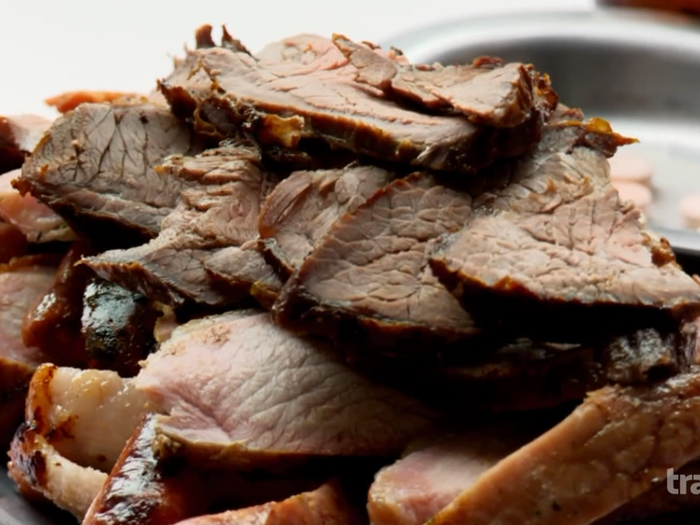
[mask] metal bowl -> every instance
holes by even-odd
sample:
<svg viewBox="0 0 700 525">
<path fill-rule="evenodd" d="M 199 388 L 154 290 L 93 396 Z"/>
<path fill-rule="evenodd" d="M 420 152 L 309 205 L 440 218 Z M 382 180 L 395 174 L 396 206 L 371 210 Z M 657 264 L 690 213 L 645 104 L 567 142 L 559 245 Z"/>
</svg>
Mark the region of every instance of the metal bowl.
<svg viewBox="0 0 700 525">
<path fill-rule="evenodd" d="M 616 131 L 640 139 L 640 143 L 624 148 L 651 160 L 655 168 L 653 181 L 654 201 L 649 211 L 649 227 L 668 238 L 687 271 L 700 272 L 700 234 L 685 229 L 679 207 L 680 200 L 689 193 L 700 192 L 700 23 L 693 17 L 660 12 L 629 9 L 603 9 L 588 12 L 532 13 L 466 19 L 414 31 L 391 39 L 385 43 L 403 50 L 411 61 L 423 63 L 440 62 L 444 64 L 465 63 L 480 55 L 498 56 L 510 61 L 532 62 L 539 70 L 550 74 L 553 86 L 565 104 L 583 109 L 587 116 L 599 116 L 608 119 Z"/>
</svg>

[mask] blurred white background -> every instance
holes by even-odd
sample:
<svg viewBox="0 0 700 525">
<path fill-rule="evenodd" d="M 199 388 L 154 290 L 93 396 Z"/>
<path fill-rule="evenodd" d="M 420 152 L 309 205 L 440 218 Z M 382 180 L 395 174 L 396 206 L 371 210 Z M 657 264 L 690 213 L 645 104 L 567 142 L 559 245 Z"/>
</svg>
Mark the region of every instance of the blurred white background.
<svg viewBox="0 0 700 525">
<path fill-rule="evenodd" d="M 172 57 L 181 53 L 184 45 L 193 45 L 193 32 L 200 24 L 209 23 L 216 27 L 225 23 L 231 33 L 254 51 L 271 41 L 300 32 L 311 32 L 327 35 L 337 31 L 357 40 L 390 41 L 392 36 L 422 25 L 479 14 L 549 9 L 591 9 L 594 0 L 355 0 L 340 3 L 327 0 L 190 0 L 128 0 L 112 1 L 76 0 L 0 0 L 0 62 L 2 69 L 0 96 L 0 115 L 29 112 L 52 115 L 53 111 L 42 104 L 45 98 L 68 90 L 95 89 L 147 92 L 154 87 L 156 78 L 166 75 L 170 71 Z"/>
</svg>

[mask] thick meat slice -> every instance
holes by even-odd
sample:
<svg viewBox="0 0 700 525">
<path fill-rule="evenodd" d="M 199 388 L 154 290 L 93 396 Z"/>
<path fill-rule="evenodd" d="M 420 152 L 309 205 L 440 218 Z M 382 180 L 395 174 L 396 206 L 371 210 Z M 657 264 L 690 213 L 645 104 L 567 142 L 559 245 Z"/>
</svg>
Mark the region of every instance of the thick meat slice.
<svg viewBox="0 0 700 525">
<path fill-rule="evenodd" d="M 81 333 L 81 317 L 83 309 L 83 293 L 90 277 L 90 270 L 75 265 L 83 256 L 90 253 L 91 247 L 85 241 L 79 241 L 72 244 L 64 256 L 55 274 L 54 281 L 51 287 L 24 317 L 22 327 L 22 338 L 25 345 L 39 348 L 50 362 L 59 366 L 85 367 L 87 363 L 84 338 Z"/>
<path fill-rule="evenodd" d="M 154 167 L 162 162 L 165 157 L 174 154 L 186 154 L 199 149 L 195 139 L 187 126 L 172 115 L 168 108 L 142 104 L 113 105 L 107 104 L 82 104 L 75 111 L 63 116 L 56 121 L 23 168 L 22 176 L 16 183 L 23 193 L 29 191 L 90 238 L 101 239 L 111 245 L 124 236 L 130 241 L 148 239 L 157 236 L 163 218 L 170 213 L 179 201 L 185 182 L 155 173 Z"/>
<path fill-rule="evenodd" d="M 431 525 L 461 524 L 466 523 L 495 525 L 509 523 L 546 525 L 564 523 L 568 525 L 588 524 L 618 508 L 649 489 L 655 481 L 665 479 L 668 469 L 678 469 L 700 455 L 700 373 L 693 371 L 653 385 L 626 388 L 610 387 L 594 392 L 566 419 L 549 431 L 504 459 L 464 489 L 458 497 L 432 519 Z"/>
<path fill-rule="evenodd" d="M 392 174 L 384 169 L 370 166 L 351 165 L 343 169 L 295 172 L 279 184 L 267 198 L 259 219 L 259 231 L 267 252 L 275 261 L 277 268 L 287 276 L 297 269 L 335 222 L 346 213 L 352 213 L 365 201 L 390 182 Z"/>
<path fill-rule="evenodd" d="M 205 88 L 199 74 L 190 81 L 177 79 L 161 83 L 161 90 L 177 115 L 193 117 L 202 130 L 215 130 L 225 136 L 235 131 L 237 125 L 247 124 L 262 143 L 296 148 L 302 139 L 319 139 L 338 149 L 348 150 L 382 160 L 405 163 L 440 170 L 470 172 L 491 164 L 497 157 L 517 156 L 530 149 L 539 139 L 542 120 L 538 111 L 534 111 L 524 123 L 513 128 L 502 129 L 475 125 L 462 115 L 428 114 L 401 107 L 383 97 L 381 91 L 356 81 L 357 70 L 338 49 L 323 45 L 315 37 L 301 60 L 258 61 L 245 52 L 216 47 L 194 51 L 200 56 L 193 71 L 207 71 L 212 85 Z"/>
<path fill-rule="evenodd" d="M 640 221 L 640 212 L 630 204 L 621 201 L 609 178 L 609 167 L 604 155 L 595 149 L 571 142 L 572 126 L 549 126 L 543 140 L 533 153 L 517 164 L 506 187 L 483 195 L 475 202 L 473 212 L 460 231 L 448 237 L 431 260 L 431 266 L 442 282 L 467 304 L 477 304 L 485 319 L 494 314 L 499 325 L 517 323 L 523 328 L 556 324 L 561 332 L 580 326 L 615 324 L 622 313 L 609 308 L 593 310 L 584 307 L 619 305 L 670 309 L 697 308 L 700 303 L 700 284 L 681 270 L 666 243 L 653 240 Z M 595 323 L 586 321 L 586 315 L 597 315 Z M 582 313 L 575 316 L 566 304 Z M 553 316 L 542 315 L 543 307 Z"/>
<path fill-rule="evenodd" d="M 218 307 L 234 305 L 248 300 L 252 282 L 242 279 L 228 286 L 220 279 L 215 279 L 206 270 L 206 260 L 220 250 L 232 246 L 237 247 L 257 238 L 257 219 L 264 199 L 276 182 L 276 176 L 268 175 L 261 167 L 260 151 L 253 145 L 239 140 L 205 152 L 197 157 L 173 157 L 157 171 L 176 174 L 175 178 L 186 181 L 193 186 L 183 192 L 181 205 L 163 222 L 161 235 L 148 244 L 131 249 L 107 252 L 86 262 L 99 276 L 167 304 L 178 307 L 187 303 Z M 261 266 L 265 262 L 259 257 Z"/>
<path fill-rule="evenodd" d="M 156 321 L 160 314 L 148 299 L 137 293 L 131 292 L 119 286 L 100 279 L 93 279 L 86 287 L 83 300 L 84 306 L 81 318 L 81 332 L 84 338 L 87 360 L 91 367 L 116 371 L 123 377 L 130 377 L 136 375 L 140 369 L 139 362 L 157 348 L 154 333 Z"/>
<path fill-rule="evenodd" d="M 33 196 L 28 194 L 22 195 L 12 186 L 12 181 L 20 176 L 20 170 L 15 170 L 0 176 L 0 218 L 24 233 L 29 242 L 36 243 L 40 242 L 63 241 L 73 240 L 75 235 L 65 221 L 52 210 Z"/>
<path fill-rule="evenodd" d="M 167 470 L 159 462 L 153 451 L 152 442 L 156 438 L 154 416 L 148 415 L 143 419 L 134 432 L 96 498 L 94 500 L 82 523 L 86 525 L 169 525 L 206 511 L 208 500 L 205 496 L 200 477 L 190 470 L 175 467 Z"/>
<path fill-rule="evenodd" d="M 22 419 L 23 406 L 28 384 L 33 372 L 47 358 L 38 348 L 25 345 L 22 340 L 22 319 L 32 307 L 52 285 L 56 268 L 54 261 L 41 257 L 24 257 L 0 268 L 0 444 L 7 444 Z"/>
<path fill-rule="evenodd" d="M 45 103 L 49 106 L 55 107 L 60 113 L 66 113 L 73 110 L 82 103 L 102 103 L 118 101 L 125 102 L 142 101 L 143 97 L 135 93 L 106 91 L 70 91 L 46 99 Z"/>
<path fill-rule="evenodd" d="M 177 525 L 237 525 L 242 524 L 263 525 L 358 525 L 362 523 L 358 513 L 349 504 L 337 483 L 333 482 L 323 485 L 314 491 L 302 493 L 279 502 L 272 502 L 257 506 L 238 510 L 229 511 L 219 514 L 196 517 L 181 522 Z"/>
<path fill-rule="evenodd" d="M 331 336 L 340 341 L 359 341 L 357 346 L 382 345 L 393 347 L 399 341 L 418 345 L 433 340 L 453 340 L 476 334 L 478 330 L 470 315 L 433 275 L 428 265 L 428 258 L 432 245 L 440 235 L 457 231 L 470 215 L 472 199 L 469 194 L 440 184 L 430 174 L 416 173 L 404 179 L 398 179 L 377 193 L 352 213 L 340 218 L 288 281 L 275 308 L 278 321 L 293 330 Z"/>
<path fill-rule="evenodd" d="M 136 385 L 169 415 L 158 417 L 159 444 L 165 453 L 183 454 L 199 465 L 220 468 L 273 468 L 313 457 L 348 456 L 383 456 L 397 453 L 417 434 L 431 426 L 437 416 L 419 402 L 385 386 L 372 382 L 348 367 L 323 343 L 299 338 L 274 325 L 267 313 L 240 318 L 224 316 L 165 342 L 160 351 L 149 356 L 145 367 L 136 379 Z"/>
<path fill-rule="evenodd" d="M 403 98 L 431 109 L 454 110 L 461 112 L 476 124 L 500 127 L 512 127 L 522 124 L 530 117 L 537 101 L 546 115 L 557 106 L 557 99 L 546 78 L 541 80 L 532 65 L 516 63 L 505 64 L 497 59 L 484 58 L 476 59 L 471 65 L 443 66 L 439 64 L 414 66 L 398 64 L 363 45 L 359 45 L 337 34 L 332 40 L 357 69 L 356 81 L 376 87 L 389 98 Z"/>
<path fill-rule="evenodd" d="M 10 461 L 8 465 L 9 475 L 17 485 L 23 496 L 33 500 L 49 500 L 60 508 L 68 511 L 81 521 L 106 479 L 107 474 L 91 468 L 80 466 L 62 456 L 48 443 L 44 437 L 34 430 L 30 424 L 22 423 L 16 434 L 9 452 Z"/>
<path fill-rule="evenodd" d="M 23 233 L 18 230 L 13 226 L 7 223 L 0 221 L 0 264 L 6 264 L 12 259 L 26 254 L 29 248 L 27 240 Z"/>
<path fill-rule="evenodd" d="M 34 115 L 16 115 L 14 116 L 0 116 L 0 174 L 20 168 L 26 157 L 32 152 L 44 133 L 51 126 L 51 121 L 42 117 Z"/>
<path fill-rule="evenodd" d="M 65 458 L 82 466 L 88 466 L 108 472 L 115 463 L 125 444 L 145 414 L 157 408 L 143 394 L 135 389 L 132 381 L 120 378 L 115 372 L 98 370 L 81 370 L 45 364 L 40 367 L 33 376 L 27 398 L 25 420 L 29 422 L 38 435 L 44 437 Z"/>
</svg>

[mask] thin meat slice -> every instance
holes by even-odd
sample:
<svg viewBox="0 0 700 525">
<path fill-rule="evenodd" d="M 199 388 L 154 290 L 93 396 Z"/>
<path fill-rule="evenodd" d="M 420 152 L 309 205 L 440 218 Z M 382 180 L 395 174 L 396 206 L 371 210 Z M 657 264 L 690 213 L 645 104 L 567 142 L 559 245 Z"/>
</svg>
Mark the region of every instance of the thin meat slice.
<svg viewBox="0 0 700 525">
<path fill-rule="evenodd" d="M 433 275 L 428 265 L 428 259 L 432 246 L 440 235 L 459 230 L 471 213 L 472 199 L 469 194 L 441 184 L 431 174 L 415 173 L 404 179 L 398 179 L 374 195 L 352 213 L 341 217 L 331 228 L 286 284 L 275 308 L 276 318 L 282 325 L 292 330 L 330 336 L 340 341 L 359 341 L 358 345 L 395 347 L 398 340 L 416 346 L 427 341 L 448 341 L 476 335 L 479 331 L 470 315 Z"/>
<path fill-rule="evenodd" d="M 175 154 L 186 154 L 199 151 L 199 145 L 187 125 L 175 118 L 167 108 L 146 104 L 82 104 L 72 112 L 61 117 L 53 125 L 23 168 L 22 176 L 15 184 L 23 193 L 29 192 L 67 220 L 70 224 L 90 238 L 114 244 L 150 239 L 159 233 L 161 220 L 171 212 L 179 201 L 185 182 L 158 174 L 154 169 L 165 157 Z"/>
<path fill-rule="evenodd" d="M 22 319 L 34 305 L 52 285 L 57 262 L 47 257 L 33 256 L 13 260 L 10 264 L 0 267 L 0 443 L 7 444 L 21 421 L 24 407 L 24 401 L 30 379 L 34 371 L 47 357 L 36 347 L 25 345 L 22 339 Z"/>
<path fill-rule="evenodd" d="M 480 58 L 468 65 L 444 66 L 437 64 L 431 66 L 423 65 L 402 65 L 382 56 L 365 46 L 356 44 L 343 36 L 335 35 L 333 41 L 358 70 L 356 80 L 374 87 L 390 98 L 403 98 L 431 109 L 454 110 L 464 113 L 475 124 L 499 127 L 513 127 L 521 124 L 528 119 L 538 102 L 545 115 L 557 106 L 557 96 L 551 89 L 547 78 L 540 79 L 533 66 L 516 63 L 505 64 L 498 59 Z"/>
<path fill-rule="evenodd" d="M 135 101 L 143 102 L 144 97 L 135 93 L 126 92 L 104 91 L 70 91 L 46 99 L 45 103 L 49 106 L 53 107 L 61 113 L 66 113 L 73 110 L 81 104 L 86 103 L 98 103 L 121 102 L 132 103 Z"/>
<path fill-rule="evenodd" d="M 291 497 L 282 501 L 263 504 L 258 506 L 211 515 L 201 516 L 182 521 L 177 525 L 236 525 L 240 524 L 265 525 L 358 525 L 362 522 L 357 512 L 350 506 L 339 485 L 335 482 L 330 482 L 311 492 L 305 492 Z"/>
<path fill-rule="evenodd" d="M 268 197 L 260 214 L 259 223 L 260 238 L 264 243 L 268 255 L 274 259 L 276 266 L 286 277 L 295 271 L 337 220 L 346 213 L 352 213 L 365 201 L 390 182 L 393 174 L 381 168 L 354 164 L 342 169 L 330 170 L 303 171 L 295 172 L 279 184 Z"/>
<path fill-rule="evenodd" d="M 208 503 L 199 476 L 190 470 L 174 467 L 166 470 L 155 455 L 152 446 L 155 436 L 155 421 L 152 415 L 146 415 L 139 424 L 89 509 L 82 523 L 86 525 L 132 525 L 136 524 L 161 525 L 168 525 L 205 512 Z"/>
<path fill-rule="evenodd" d="M 594 392 L 569 416 L 557 426 L 502 460 L 473 483 L 465 487 L 461 494 L 431 520 L 431 525 L 442 525 L 467 523 L 495 525 L 509 523 L 545 525 L 563 523 L 574 525 L 591 523 L 625 504 L 649 489 L 656 481 L 665 479 L 668 469 L 677 470 L 700 455 L 700 374 L 695 370 L 652 385 L 626 388 L 610 387 Z"/>
<path fill-rule="evenodd" d="M 571 142 L 571 133 L 577 133 L 570 125 L 552 125 L 535 151 L 517 164 L 506 187 L 483 195 L 474 205 L 473 212 L 460 231 L 446 238 L 431 259 L 431 267 L 443 283 L 467 304 L 478 304 L 485 318 L 492 315 L 501 322 L 531 329 L 543 323 L 558 325 L 561 331 L 572 329 L 572 325 L 589 326 L 585 316 L 598 314 L 595 324 L 601 326 L 615 322 L 623 314 L 607 308 L 595 310 L 584 307 L 621 305 L 652 309 L 694 309 L 700 305 L 700 285 L 677 265 L 667 243 L 653 239 L 640 222 L 640 213 L 631 203 L 623 203 L 610 183 L 608 164 L 604 155 L 597 149 Z M 576 317 L 566 307 L 577 308 Z M 554 316 L 542 315 L 543 308 Z"/>
<path fill-rule="evenodd" d="M 30 500 L 49 501 L 72 514 L 81 522 L 89 507 L 107 478 L 107 474 L 91 468 L 80 466 L 62 456 L 48 443 L 44 437 L 34 430 L 30 424 L 22 423 L 16 434 L 9 452 L 10 461 L 8 465 L 9 476 L 17 485 L 21 494 Z"/>
<path fill-rule="evenodd" d="M 99 370 L 82 370 L 45 364 L 39 367 L 32 379 L 27 397 L 25 420 L 30 423 L 34 431 L 41 436 L 65 458 L 81 466 L 87 466 L 107 472 L 112 468 L 129 438 L 145 414 L 158 409 L 148 398 L 134 388 L 133 382 L 119 377 L 115 372 Z"/>
<path fill-rule="evenodd" d="M 28 155 L 32 152 L 44 133 L 51 126 L 51 121 L 43 117 L 26 114 L 9 116 L 0 116 L 0 174 L 20 168 Z"/>
<path fill-rule="evenodd" d="M 181 205 L 163 222 L 161 234 L 148 244 L 126 250 L 109 251 L 85 261 L 100 277 L 175 307 L 191 304 L 218 307 L 237 305 L 249 300 L 252 283 L 244 278 L 227 286 L 206 271 L 206 260 L 220 250 L 231 246 L 238 247 L 257 238 L 257 219 L 264 199 L 276 182 L 276 177 L 263 171 L 259 150 L 252 144 L 239 140 L 207 151 L 196 157 L 173 157 L 158 171 L 176 174 L 176 178 L 187 181 L 192 186 L 183 192 Z"/>
<path fill-rule="evenodd" d="M 65 221 L 47 206 L 29 194 L 21 195 L 12 185 L 12 181 L 20 176 L 21 170 L 14 170 L 0 176 L 0 218 L 13 226 L 24 234 L 29 242 L 33 243 L 59 241 L 69 241 L 75 239 L 75 235 Z"/>
<path fill-rule="evenodd" d="M 357 70 L 339 50 L 322 45 L 315 38 L 301 59 L 276 61 L 256 60 L 245 52 L 216 47 L 196 50 L 198 56 L 192 80 L 177 79 L 160 83 L 161 91 L 177 115 L 194 119 L 197 129 L 216 132 L 224 136 L 235 133 L 238 125 L 245 124 L 263 144 L 304 149 L 300 141 L 320 140 L 337 149 L 350 151 L 381 160 L 404 163 L 439 170 L 470 172 L 489 165 L 499 157 L 517 156 L 529 150 L 538 141 L 542 123 L 540 113 L 537 109 L 519 126 L 505 129 L 474 125 L 462 115 L 427 114 L 399 106 L 383 97 L 381 91 L 356 81 Z M 204 70 L 210 78 L 210 86 L 205 87 L 200 74 Z"/>
<path fill-rule="evenodd" d="M 273 324 L 268 313 L 240 318 L 224 316 L 165 342 L 160 351 L 148 357 L 145 367 L 136 379 L 136 386 L 168 414 L 157 417 L 158 433 L 163 437 L 157 441 L 164 455 L 184 455 L 203 468 L 277 468 L 307 460 L 312 457 L 386 456 L 399 452 L 408 442 L 435 422 L 437 415 L 421 403 L 393 389 L 371 381 L 351 369 L 322 342 L 298 338 Z"/>
</svg>

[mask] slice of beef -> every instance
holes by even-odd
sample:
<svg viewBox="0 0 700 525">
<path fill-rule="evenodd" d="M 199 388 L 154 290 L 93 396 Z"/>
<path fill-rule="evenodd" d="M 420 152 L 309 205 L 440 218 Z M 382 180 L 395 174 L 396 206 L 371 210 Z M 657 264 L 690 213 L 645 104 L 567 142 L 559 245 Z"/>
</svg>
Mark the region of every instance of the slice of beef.
<svg viewBox="0 0 700 525">
<path fill-rule="evenodd" d="M 75 109 L 81 104 L 86 103 L 103 103 L 118 102 L 122 103 L 137 102 L 144 102 L 144 97 L 135 93 L 108 91 L 70 91 L 46 99 L 45 103 L 49 106 L 53 107 L 61 113 L 66 113 Z"/>
<path fill-rule="evenodd" d="M 228 287 L 249 289 L 250 293 L 265 309 L 270 310 L 278 298 L 282 288 L 283 283 L 278 274 L 272 266 L 268 264 L 263 256 L 258 240 L 253 240 L 243 243 L 240 247 L 232 246 L 218 250 L 207 258 L 203 263 L 206 270 L 211 276 L 222 281 Z"/>
<path fill-rule="evenodd" d="M 463 113 L 475 124 L 498 127 L 512 127 L 522 124 L 530 117 L 537 104 L 545 117 L 557 106 L 557 96 L 552 90 L 547 77 L 541 79 L 533 66 L 516 63 L 504 64 L 500 59 L 481 58 L 474 60 L 472 64 L 452 66 L 432 65 L 400 65 L 388 58 L 381 56 L 366 46 L 356 44 L 343 36 L 335 35 L 333 41 L 357 69 L 356 80 L 378 89 L 389 99 L 402 98 L 430 109 L 451 110 Z"/>
<path fill-rule="evenodd" d="M 9 453 L 10 461 L 8 465 L 8 472 L 11 479 L 16 483 L 21 494 L 27 499 L 40 502 L 49 501 L 72 514 L 81 522 L 94 498 L 107 478 L 107 474 L 88 467 L 82 467 L 61 456 L 29 423 L 23 423 L 19 428 L 13 440 Z"/>
<path fill-rule="evenodd" d="M 272 502 L 257 506 L 243 509 L 228 511 L 220 514 L 200 516 L 180 522 L 179 525 L 222 525 L 227 524 L 276 525 L 360 525 L 362 521 L 359 515 L 349 504 L 339 485 L 335 481 L 324 485 L 312 492 L 305 492 L 278 502 Z"/>
<path fill-rule="evenodd" d="M 509 185 L 483 195 L 474 203 L 473 212 L 459 232 L 447 237 L 431 260 L 431 266 L 442 282 L 469 307 L 483 315 L 484 321 L 524 331 L 556 329 L 564 335 L 588 331 L 590 327 L 620 326 L 625 315 L 631 323 L 660 309 L 676 310 L 695 309 L 700 305 L 700 285 L 677 265 L 667 243 L 653 239 L 640 221 L 640 212 L 630 203 L 623 202 L 610 183 L 609 167 L 604 155 L 596 149 L 570 142 L 577 127 L 550 125 L 544 138 L 532 154 L 522 160 L 510 175 Z"/>
<path fill-rule="evenodd" d="M 149 414 L 142 420 L 124 449 L 106 481 L 92 503 L 82 523 L 86 525 L 169 525 L 205 512 L 208 502 L 204 492 L 201 479 L 193 472 L 186 469 L 161 465 L 154 454 L 152 443 L 155 438 L 155 418 Z"/>
<path fill-rule="evenodd" d="M 20 257 L 27 254 L 29 246 L 25 235 L 13 226 L 7 223 L 0 221 L 0 265 L 4 265 L 16 257 Z"/>
<path fill-rule="evenodd" d="M 86 367 L 87 363 L 84 338 L 81 333 L 81 317 L 83 309 L 83 295 L 91 273 L 89 269 L 75 265 L 83 256 L 91 253 L 91 246 L 83 240 L 73 243 L 62 259 L 49 290 L 39 298 L 24 317 L 22 324 L 22 339 L 25 345 L 39 348 L 50 362 L 60 366 Z"/>
<path fill-rule="evenodd" d="M 244 124 L 264 144 L 298 148 L 302 139 L 319 139 L 338 149 L 351 151 L 380 160 L 410 164 L 438 170 L 470 172 L 491 164 L 497 157 L 517 156 L 529 150 L 539 140 L 542 119 L 538 109 L 521 125 L 504 129 L 475 125 L 462 115 L 444 115 L 428 114 L 401 107 L 383 97 L 379 90 L 355 81 L 357 70 L 338 49 L 322 46 L 315 40 L 301 59 L 272 62 L 257 60 L 248 54 L 218 47 L 196 50 L 199 59 L 193 71 L 206 71 L 212 82 L 206 88 L 199 73 L 191 81 L 178 79 L 160 83 L 162 92 L 177 115 L 196 119 L 197 129 L 215 130 L 226 137 Z"/>
<path fill-rule="evenodd" d="M 156 321 L 160 314 L 148 299 L 141 295 L 127 290 L 115 284 L 99 279 L 94 279 L 86 286 L 83 300 L 84 306 L 81 319 L 81 332 L 84 338 L 87 360 L 91 367 L 116 371 L 123 377 L 130 377 L 136 375 L 140 369 L 139 362 L 156 349 L 154 334 Z"/>
<path fill-rule="evenodd" d="M 30 192 L 64 218 L 79 231 L 89 238 L 101 240 L 108 244 L 143 241 L 157 236 L 163 218 L 169 214 L 180 200 L 180 193 L 186 186 L 186 182 L 159 174 L 153 169 L 169 155 L 199 152 L 199 145 L 189 128 L 166 108 L 145 104 L 83 104 L 74 111 L 63 116 L 56 121 L 23 168 L 22 176 L 15 184 L 23 193 Z"/>
<path fill-rule="evenodd" d="M 267 198 L 260 214 L 259 223 L 260 238 L 264 243 L 267 255 L 273 259 L 277 270 L 286 278 L 298 268 L 336 221 L 346 213 L 352 213 L 365 201 L 390 182 L 393 174 L 379 167 L 354 165 L 342 169 L 330 170 L 302 171 L 296 172 L 280 183 Z"/>
<path fill-rule="evenodd" d="M 472 197 L 467 193 L 442 185 L 431 174 L 417 173 L 403 179 L 398 179 L 374 195 L 351 214 L 343 215 L 332 227 L 286 284 L 275 308 L 276 320 L 292 330 L 330 336 L 339 341 L 356 341 L 358 346 L 386 347 L 393 351 L 399 341 L 414 347 L 430 348 L 429 342 L 455 340 L 477 334 L 479 330 L 470 315 L 433 275 L 428 265 L 428 258 L 432 245 L 441 234 L 458 231 L 471 213 Z"/>
<path fill-rule="evenodd" d="M 144 415 L 157 408 L 140 392 L 135 389 L 132 381 L 121 378 L 114 372 L 99 370 L 82 370 L 45 364 L 39 367 L 32 378 L 26 400 L 25 420 L 37 435 L 43 438 L 64 458 L 81 466 L 90 467 L 106 472 L 111 470 L 125 445 Z"/>
<path fill-rule="evenodd" d="M 29 194 L 21 195 L 12 185 L 12 181 L 20 176 L 21 170 L 14 170 L 0 176 L 0 218 L 21 231 L 26 237 L 28 241 L 33 243 L 59 241 L 70 241 L 75 239 L 75 235 L 65 221 L 52 210 Z"/>
<path fill-rule="evenodd" d="M 369 380 L 351 369 L 329 348 L 321 342 L 298 338 L 273 324 L 268 314 L 239 317 L 224 316 L 194 328 L 166 341 L 158 352 L 148 357 L 145 367 L 136 379 L 136 385 L 168 413 L 158 417 L 159 447 L 164 455 L 183 455 L 202 468 L 281 469 L 311 460 L 322 462 L 333 461 L 334 457 L 381 456 L 396 454 L 415 436 L 433 425 L 438 415 L 421 403 L 395 390 Z"/>
<path fill-rule="evenodd" d="M 14 116 L 0 116 L 0 174 L 20 168 L 28 155 L 32 152 L 44 133 L 51 126 L 51 121 L 43 117 L 32 115 L 16 115 Z"/>
<path fill-rule="evenodd" d="M 179 180 L 186 180 L 192 186 L 182 193 L 182 204 L 163 222 L 161 234 L 148 244 L 127 250 L 111 251 L 87 260 L 87 264 L 101 277 L 169 305 L 179 307 L 190 303 L 219 308 L 248 302 L 252 283 L 244 279 L 227 286 L 206 271 L 206 260 L 220 250 L 232 246 L 237 247 L 257 238 L 257 219 L 264 199 L 276 182 L 276 178 L 262 169 L 259 149 L 252 144 L 239 140 L 205 152 L 196 157 L 172 158 L 158 171 L 174 173 Z"/>
<path fill-rule="evenodd" d="M 591 523 L 627 503 L 650 488 L 656 480 L 665 479 L 668 469 L 678 469 L 700 455 L 700 374 L 695 370 L 656 384 L 629 388 L 611 387 L 594 392 L 568 417 L 552 429 L 499 462 L 474 482 L 466 486 L 459 496 L 433 518 L 430 524 L 439 525 L 468 523 L 473 524 L 514 523 L 542 525 L 564 523 L 572 525 Z"/>
<path fill-rule="evenodd" d="M 47 357 L 37 348 L 25 345 L 22 339 L 22 319 L 36 302 L 51 287 L 56 269 L 55 261 L 39 256 L 32 256 L 13 260 L 10 264 L 0 267 L 0 445 L 7 445 L 22 419 L 27 386 L 34 371 Z"/>
</svg>

